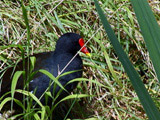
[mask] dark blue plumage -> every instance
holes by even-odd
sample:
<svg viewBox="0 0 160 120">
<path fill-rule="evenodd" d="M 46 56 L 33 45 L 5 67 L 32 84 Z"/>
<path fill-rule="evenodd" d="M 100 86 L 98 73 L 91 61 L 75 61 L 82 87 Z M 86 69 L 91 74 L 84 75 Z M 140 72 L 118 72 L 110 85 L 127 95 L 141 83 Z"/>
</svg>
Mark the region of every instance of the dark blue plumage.
<svg viewBox="0 0 160 120">
<path fill-rule="evenodd" d="M 34 56 L 36 57 L 36 62 L 34 71 L 41 69 L 44 69 L 51 73 L 56 77 L 73 57 L 80 49 L 83 46 L 80 46 L 79 41 L 81 38 L 81 36 L 77 34 L 73 33 L 67 33 L 63 35 L 62 35 L 57 42 L 55 51 L 53 52 L 46 52 L 33 55 Z M 37 73 L 30 82 L 29 86 L 29 90 L 33 92 L 36 89 L 35 95 L 39 98 L 47 88 L 49 85 L 50 81 L 49 77 L 41 73 Z M 79 55 L 78 54 L 62 73 L 75 70 L 80 70 L 80 71 L 69 74 L 60 78 L 59 80 L 63 86 L 69 81 L 75 78 L 78 78 L 82 76 L 82 61 Z M 5 73 L 2 81 L 0 95 L 1 95 L 9 91 L 10 90 L 11 82 L 12 79 L 10 78 L 13 70 L 13 68 L 9 68 Z M 15 88 L 19 89 L 23 89 L 24 85 L 22 77 L 18 80 L 17 87 Z M 76 87 L 77 83 L 72 83 L 65 87 L 69 92 L 73 90 Z M 20 70 L 24 70 L 22 69 L 23 67 L 22 62 L 21 62 L 17 64 L 15 71 Z M 56 89 L 56 93 L 61 88 L 57 87 Z M 41 99 L 41 102 L 44 103 L 44 99 L 45 98 Z M 53 85 L 51 88 L 51 94 L 52 92 Z M 63 98 L 63 93 L 62 96 Z"/>
</svg>

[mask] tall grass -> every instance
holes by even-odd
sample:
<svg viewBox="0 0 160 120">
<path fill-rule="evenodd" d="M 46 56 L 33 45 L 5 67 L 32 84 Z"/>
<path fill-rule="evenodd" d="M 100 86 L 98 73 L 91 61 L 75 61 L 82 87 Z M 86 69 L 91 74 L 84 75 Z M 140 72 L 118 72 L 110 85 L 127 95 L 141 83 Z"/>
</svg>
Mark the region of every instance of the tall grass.
<svg viewBox="0 0 160 120">
<path fill-rule="evenodd" d="M 146 89 L 143 83 L 138 74 L 134 68 L 128 57 L 125 53 L 120 44 L 106 18 L 104 14 L 97 1 L 98 0 L 95 0 L 95 4 L 99 15 L 107 34 L 119 58 L 123 65 L 125 70 L 128 75 L 137 94 L 150 120 L 156 120 L 160 119 L 160 113 L 157 108 Z M 139 24 L 140 24 L 145 41 L 147 43 L 147 47 L 149 50 L 157 75 L 157 80 L 159 77 L 159 71 L 158 66 L 160 66 L 160 63 L 158 62 L 159 58 L 158 57 L 160 56 L 158 44 L 159 43 L 160 35 L 159 33 L 160 31 L 159 27 L 151 11 L 149 6 L 145 0 L 139 1 L 134 1 L 132 0 L 132 2 L 134 9 L 135 9 Z"/>
<path fill-rule="evenodd" d="M 91 39 L 86 46 L 91 50 L 92 55 L 91 59 L 81 53 L 80 54 L 83 60 L 84 68 L 83 79 L 76 79 L 69 82 L 68 84 L 78 80 L 80 82 L 74 92 L 74 96 L 68 96 L 61 101 L 68 99 L 69 106 L 68 113 L 70 112 L 75 118 L 88 119 L 86 118 L 95 119 L 116 119 L 120 120 L 127 119 L 146 119 L 148 118 L 143 108 L 121 63 L 120 60 L 115 52 L 111 42 L 110 42 L 102 25 L 96 10 L 94 2 L 85 0 L 83 1 L 63 1 L 55 0 L 57 1 L 50 0 L 48 1 L 44 0 L 38 1 L 36 0 L 24 1 L 24 10 L 22 11 L 21 3 L 18 1 L 5 0 L 0 2 L 0 71 L 1 73 L 7 69 L 7 67 L 14 66 L 20 59 L 31 54 L 46 51 L 53 51 L 57 38 L 62 34 L 66 32 L 75 32 L 80 34 L 86 41 Z M 136 17 L 129 0 L 116 0 L 112 1 L 108 0 L 105 1 L 99 0 L 100 5 L 106 15 L 109 22 L 116 35 L 117 38 L 125 52 L 130 59 L 141 79 L 147 90 L 151 96 L 156 106 L 160 109 L 159 84 L 145 45 L 143 39 Z M 55 104 L 50 108 L 47 106 L 41 105 L 40 101 L 32 94 L 26 91 L 18 90 L 14 91 L 25 95 L 26 98 L 31 98 L 36 101 L 41 107 L 37 109 L 30 107 L 24 107 L 24 102 L 13 99 L 13 97 L 4 98 L 3 96 L 0 96 L 0 109 L 6 108 L 6 102 L 13 100 L 20 106 L 21 106 L 24 112 L 13 116 L 9 114 L 9 111 L 0 111 L 0 120 L 3 115 L 5 119 L 20 117 L 23 119 L 49 119 L 52 117 L 51 113 L 59 104 Z M 158 7 L 158 0 L 150 1 L 150 4 L 154 11 L 157 20 L 159 21 L 158 11 L 160 7 Z M 49 91 L 46 91 L 47 96 L 52 97 Z M 27 22 L 23 19 L 28 16 L 28 19 Z M 1 79 L 4 74 L 0 74 Z M 9 118 L 5 118 L 6 113 Z M 32 102 L 29 103 L 32 107 Z M 10 92 L 13 94 L 14 90 Z M 69 98 L 75 98 L 77 99 L 71 99 Z M 35 62 L 30 62 L 31 64 Z M 42 70 L 41 72 L 46 72 Z M 78 94 L 79 98 L 77 98 Z"/>
</svg>

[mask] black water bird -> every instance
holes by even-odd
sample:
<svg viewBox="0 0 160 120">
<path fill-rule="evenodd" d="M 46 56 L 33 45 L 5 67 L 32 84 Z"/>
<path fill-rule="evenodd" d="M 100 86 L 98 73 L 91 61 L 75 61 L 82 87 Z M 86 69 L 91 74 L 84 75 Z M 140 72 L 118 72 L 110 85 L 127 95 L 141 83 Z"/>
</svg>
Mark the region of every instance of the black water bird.
<svg viewBox="0 0 160 120">
<path fill-rule="evenodd" d="M 34 55 L 36 59 L 34 70 L 35 71 L 42 69 L 46 70 L 56 77 L 60 72 L 65 73 L 65 72 L 78 70 L 80 71 L 74 72 L 72 73 L 62 77 L 59 79 L 60 83 L 64 86 L 66 90 L 70 92 L 77 86 L 77 82 L 65 86 L 65 84 L 69 81 L 75 78 L 79 78 L 82 77 L 82 62 L 81 58 L 77 53 L 77 55 L 65 69 L 64 68 L 68 63 L 75 55 L 79 50 L 84 53 L 88 55 L 90 55 L 90 54 L 87 49 L 84 45 L 84 41 L 82 37 L 79 35 L 75 33 L 66 33 L 59 38 L 57 42 L 55 51 L 39 53 Z M 34 77 L 30 80 L 29 85 L 29 91 L 32 92 L 34 91 L 37 98 L 41 98 L 40 97 L 45 91 L 48 87 L 51 81 L 49 77 L 41 73 L 38 73 L 34 75 Z M 14 76 L 10 75 L 14 73 L 17 71 L 22 71 L 23 69 L 23 61 L 22 61 L 17 64 L 15 70 L 13 67 L 8 69 L 4 74 L 2 78 L 1 85 L 0 96 L 9 91 L 10 91 L 12 78 Z M 22 75 L 18 80 L 17 84 L 16 89 L 23 89 L 24 87 L 24 81 Z M 45 102 L 44 96 L 40 101 L 44 104 Z M 60 87 L 57 87 L 55 93 L 57 93 L 60 89 Z M 53 84 L 50 89 L 50 90 L 52 94 L 53 88 Z M 20 96 L 15 94 L 15 98 L 20 99 L 18 97 Z M 26 70 L 27 68 L 27 62 L 26 62 L 25 67 Z M 28 61 L 26 57 L 25 61 L 26 61 Z"/>
</svg>

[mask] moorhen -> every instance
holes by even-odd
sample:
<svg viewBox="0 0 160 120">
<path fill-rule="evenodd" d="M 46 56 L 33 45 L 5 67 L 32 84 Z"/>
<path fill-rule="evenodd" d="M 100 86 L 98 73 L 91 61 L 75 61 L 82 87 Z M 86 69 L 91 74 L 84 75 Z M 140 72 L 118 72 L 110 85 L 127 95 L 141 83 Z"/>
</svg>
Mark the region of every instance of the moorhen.
<svg viewBox="0 0 160 120">
<path fill-rule="evenodd" d="M 81 48 L 81 52 L 86 53 L 84 54 L 90 55 L 90 54 L 85 46 L 84 48 L 84 41 L 81 36 L 75 33 L 65 33 L 65 34 L 61 36 L 57 42 L 55 51 L 50 52 L 46 52 L 35 54 L 36 61 L 34 69 L 34 71 L 36 71 L 40 69 L 43 69 L 48 71 L 56 77 L 63 69 L 67 64 Z M 77 83 L 75 82 L 70 84 L 66 86 L 65 85 L 67 82 L 73 79 L 82 77 L 82 61 L 79 55 L 77 55 L 72 61 L 65 69 L 62 73 L 64 73 L 69 71 L 80 70 L 59 78 L 59 80 L 62 85 L 65 86 L 65 89 L 70 92 L 76 87 Z M 29 83 L 29 91 L 32 92 L 34 91 L 37 98 L 41 98 L 40 97 L 45 91 L 49 85 L 51 81 L 49 77 L 41 73 L 37 73 Z M 9 91 L 10 91 L 12 78 L 11 74 L 12 74 L 13 70 L 18 71 L 23 70 L 23 61 L 22 61 L 17 64 L 15 70 L 13 67 L 8 69 L 4 74 L 2 79 L 1 86 L 0 97 L 5 93 Z M 23 80 L 24 82 L 23 77 L 20 77 L 17 84 L 16 89 L 23 89 L 24 85 Z M 57 86 L 55 93 L 57 93 L 60 89 L 61 88 Z M 45 101 L 44 97 L 40 100 L 44 105 Z M 50 89 L 50 90 L 52 94 L 53 88 L 53 84 Z M 24 61 L 27 61 L 27 57 L 26 60 Z"/>
</svg>

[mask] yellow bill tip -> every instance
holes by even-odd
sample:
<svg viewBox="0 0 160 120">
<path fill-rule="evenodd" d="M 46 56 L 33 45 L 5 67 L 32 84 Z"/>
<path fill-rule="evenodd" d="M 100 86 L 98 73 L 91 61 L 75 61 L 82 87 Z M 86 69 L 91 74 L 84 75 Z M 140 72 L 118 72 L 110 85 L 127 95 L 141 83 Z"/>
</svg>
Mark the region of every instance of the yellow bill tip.
<svg viewBox="0 0 160 120">
<path fill-rule="evenodd" d="M 91 57 L 92 55 L 90 53 L 86 53 L 87 56 Z"/>
</svg>

